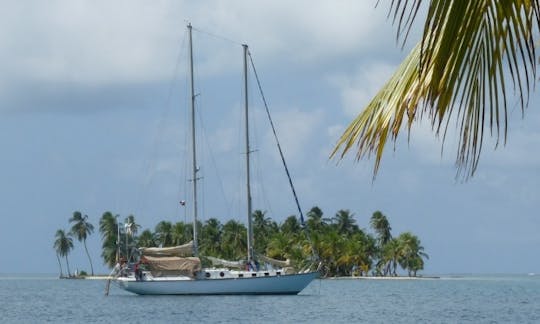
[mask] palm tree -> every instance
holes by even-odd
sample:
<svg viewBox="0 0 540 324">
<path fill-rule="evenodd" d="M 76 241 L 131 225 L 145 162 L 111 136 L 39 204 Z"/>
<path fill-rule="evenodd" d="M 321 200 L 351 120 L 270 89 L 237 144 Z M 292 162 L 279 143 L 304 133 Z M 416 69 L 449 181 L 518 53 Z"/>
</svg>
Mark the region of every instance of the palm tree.
<svg viewBox="0 0 540 324">
<path fill-rule="evenodd" d="M 378 258 L 377 267 L 377 272 L 383 275 L 387 275 L 390 271 L 390 261 L 392 260 L 388 260 L 384 257 L 385 251 L 387 243 L 388 244 L 392 241 L 391 228 L 388 220 L 384 214 L 379 211 L 375 211 L 372 215 L 370 222 L 370 224 L 377 236 L 377 253 Z"/>
<path fill-rule="evenodd" d="M 163 247 L 171 246 L 172 244 L 172 226 L 171 222 L 167 221 L 162 221 L 157 224 L 155 228 L 155 232 L 157 240 L 158 243 Z"/>
<path fill-rule="evenodd" d="M 337 229 L 340 234 L 345 234 L 349 235 L 359 230 L 358 226 L 356 225 L 356 221 L 353 217 L 355 216 L 348 210 L 339 210 L 336 214 L 334 218 L 335 222 L 335 225 Z"/>
<path fill-rule="evenodd" d="M 465 1 L 433 1 L 429 2 L 422 38 L 394 74 L 367 106 L 351 123 L 340 138 L 331 155 L 342 158 L 351 148 L 356 147 L 356 159 L 375 155 L 374 177 L 378 170 L 386 142 L 390 139 L 395 142 L 405 121 L 409 132 L 413 124 L 423 118 L 428 118 L 436 135 L 446 136 L 448 126 L 455 118 L 459 141 L 456 160 L 457 175 L 466 178 L 473 176 L 477 168 L 482 148 L 484 133 L 486 127 L 498 146 L 501 139 L 506 143 L 508 110 L 514 101 L 510 96 L 511 91 L 516 93 L 522 113 L 529 103 L 529 93 L 535 86 L 537 65 L 535 47 L 538 43 L 540 24 L 540 5 L 538 0 L 514 0 L 503 1 L 487 0 Z M 397 23 L 398 36 L 405 41 L 421 4 L 422 0 L 402 1 L 391 0 L 390 14 Z"/>
<path fill-rule="evenodd" d="M 362 247 L 362 242 L 357 240 L 344 238 L 343 243 L 342 250 L 339 256 L 336 261 L 337 266 L 340 270 L 339 275 L 348 276 L 353 275 L 353 270 L 358 264 L 362 264 L 365 258 L 365 256 L 361 253 Z"/>
<path fill-rule="evenodd" d="M 339 274 L 340 268 L 342 264 L 338 262 L 344 248 L 345 239 L 343 235 L 340 235 L 336 228 L 332 228 L 323 234 L 318 249 L 320 259 L 322 263 L 326 269 L 326 276 L 334 276 Z"/>
<path fill-rule="evenodd" d="M 59 266 L 60 272 L 60 278 L 64 277 L 63 276 L 63 271 L 60 259 L 60 256 L 58 252 L 56 252 L 56 255 Z"/>
<path fill-rule="evenodd" d="M 137 241 L 137 246 L 140 247 L 154 247 L 156 246 L 154 234 L 148 229 L 146 229 L 138 236 Z"/>
<path fill-rule="evenodd" d="M 308 228 L 312 231 L 320 231 L 327 225 L 324 218 L 323 217 L 323 212 L 319 207 L 315 206 L 311 208 L 311 209 L 307 214 L 308 221 L 307 222 Z"/>
<path fill-rule="evenodd" d="M 409 276 L 416 276 L 417 271 L 423 269 L 424 263 L 423 258 L 429 258 L 429 256 L 424 252 L 424 248 L 421 243 L 418 237 L 409 232 L 406 232 L 399 235 L 397 239 L 401 253 L 399 261 L 400 266 L 405 270 L 407 270 Z"/>
<path fill-rule="evenodd" d="M 58 229 L 55 235 L 55 241 L 53 247 L 55 248 L 57 255 L 62 256 L 60 257 L 65 257 L 67 268 L 68 276 L 71 276 L 69 265 L 68 256 L 69 252 L 73 249 L 73 240 L 69 233 L 67 235 L 64 230 Z"/>
<path fill-rule="evenodd" d="M 270 238 L 266 252 L 269 257 L 277 259 L 284 260 L 290 257 L 291 248 L 292 244 L 292 237 L 282 232 L 277 232 Z"/>
<path fill-rule="evenodd" d="M 383 265 L 385 265 L 383 272 L 384 275 L 390 275 L 397 276 L 397 266 L 399 261 L 402 257 L 402 250 L 398 240 L 396 239 L 392 239 L 385 244 L 382 251 L 382 255 L 381 260 Z"/>
<path fill-rule="evenodd" d="M 371 227 L 373 228 L 376 233 L 378 237 L 379 245 L 383 246 L 392 239 L 391 228 L 388 220 L 384 214 L 379 211 L 375 211 L 372 215 L 370 222 Z"/>
<path fill-rule="evenodd" d="M 125 219 L 126 229 L 127 233 L 132 236 L 136 236 L 138 232 L 138 230 L 142 227 L 136 221 L 134 215 L 130 215 Z"/>
<path fill-rule="evenodd" d="M 206 221 L 201 230 L 202 235 L 200 241 L 201 251 L 203 255 L 219 257 L 221 256 L 221 247 L 222 227 L 221 223 L 215 218 L 211 218 Z"/>
<path fill-rule="evenodd" d="M 70 233 L 76 237 L 79 242 L 83 242 L 84 247 L 90 264 L 92 277 L 94 274 L 93 265 L 87 248 L 86 241 L 88 235 L 91 235 L 94 230 L 94 226 L 91 223 L 87 221 L 88 217 L 87 215 L 82 216 L 81 212 L 75 211 L 72 216 L 69 220 L 69 223 L 73 223 Z"/>
<path fill-rule="evenodd" d="M 136 238 L 139 228 L 141 228 L 141 225 L 137 224 L 134 215 L 129 215 L 124 221 L 124 228 L 125 232 L 124 234 L 125 238 L 126 250 L 128 261 L 130 260 L 134 253 L 131 253 L 132 249 L 134 248 L 135 242 L 137 238 Z M 129 238 L 131 237 L 133 238 L 131 243 L 130 245 Z"/>
<path fill-rule="evenodd" d="M 266 212 L 259 210 L 255 210 L 253 213 L 253 226 L 255 239 L 254 242 L 254 247 L 255 251 L 259 253 L 263 253 L 266 249 L 268 242 L 270 236 L 278 230 L 277 224 L 271 220 L 271 218 L 266 216 Z"/>
<path fill-rule="evenodd" d="M 361 230 L 359 230 L 352 235 L 348 237 L 346 248 L 347 253 L 352 256 L 350 256 L 352 264 L 349 264 L 349 266 L 356 266 L 356 272 L 361 275 L 367 275 L 373 264 L 373 260 L 376 255 L 376 240 L 370 235 Z"/>
<path fill-rule="evenodd" d="M 102 216 L 99 223 L 99 228 L 102 238 L 102 256 L 104 261 L 108 266 L 112 268 L 118 261 L 120 257 L 119 252 L 120 251 L 119 246 L 119 228 L 117 220 L 119 215 L 114 216 L 111 212 L 107 211 Z"/>
<path fill-rule="evenodd" d="M 180 245 L 186 243 L 188 240 L 188 236 L 190 236 L 191 235 L 185 223 L 183 222 L 177 222 L 172 226 L 171 231 L 171 244 L 174 245 Z"/>
<path fill-rule="evenodd" d="M 298 234 L 301 230 L 301 226 L 296 216 L 292 215 L 291 215 L 284 221 L 280 228 L 280 230 L 284 233 L 288 235 L 294 236 Z"/>
<path fill-rule="evenodd" d="M 230 220 L 224 224 L 222 230 L 222 245 L 223 257 L 230 260 L 234 260 L 239 259 L 245 257 L 247 250 L 247 244 L 246 240 L 247 230 L 244 224 L 234 220 Z"/>
</svg>

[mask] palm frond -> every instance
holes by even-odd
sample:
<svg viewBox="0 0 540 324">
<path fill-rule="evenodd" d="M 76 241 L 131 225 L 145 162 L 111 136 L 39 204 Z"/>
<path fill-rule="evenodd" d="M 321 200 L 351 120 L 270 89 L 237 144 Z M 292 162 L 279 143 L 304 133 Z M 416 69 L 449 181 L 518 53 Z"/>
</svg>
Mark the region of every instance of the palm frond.
<svg viewBox="0 0 540 324">
<path fill-rule="evenodd" d="M 540 30 L 539 1 L 513 1 L 479 0 L 475 1 L 431 1 L 428 10 L 422 40 L 418 43 L 389 80 L 345 131 L 337 143 L 331 155 L 341 158 L 356 145 L 356 160 L 375 154 L 374 177 L 378 171 L 386 142 L 390 139 L 395 142 L 406 118 L 409 133 L 415 120 L 425 117 L 429 119 L 436 134 L 445 137 L 450 122 L 455 120 L 459 133 L 459 145 L 456 159 L 457 175 L 466 178 L 474 175 L 480 158 L 485 128 L 489 129 L 490 135 L 496 138 L 496 147 L 501 139 L 506 142 L 510 91 L 518 98 L 517 104 L 523 111 L 528 105 L 530 92 L 533 88 L 536 78 L 536 58 L 534 34 Z M 392 1 L 391 12 L 398 25 L 398 37 L 404 29 L 407 35 L 422 0 L 407 1 Z"/>
</svg>

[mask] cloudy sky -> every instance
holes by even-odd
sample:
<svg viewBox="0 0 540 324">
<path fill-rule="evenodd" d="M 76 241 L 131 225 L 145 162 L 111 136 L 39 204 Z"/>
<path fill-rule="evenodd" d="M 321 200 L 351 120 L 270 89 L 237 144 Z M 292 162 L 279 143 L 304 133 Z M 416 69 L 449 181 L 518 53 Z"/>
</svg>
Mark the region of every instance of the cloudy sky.
<svg viewBox="0 0 540 324">
<path fill-rule="evenodd" d="M 190 201 L 187 180 L 186 22 L 193 23 L 197 81 L 203 206 L 201 220 L 211 218 L 243 220 L 241 171 L 235 171 L 242 165 L 241 132 L 241 43 L 249 44 L 305 212 L 317 204 L 329 218 L 341 209 L 351 210 L 360 226 L 367 229 L 372 212 L 380 209 L 390 220 L 394 235 L 409 230 L 419 236 L 430 258 L 424 273 L 519 273 L 540 272 L 539 254 L 540 132 L 539 94 L 534 93 L 524 119 L 516 105 L 510 112 L 508 144 L 493 151 L 494 141 L 487 140 L 477 175 L 467 183 L 455 182 L 455 142 L 449 138 L 441 156 L 441 143 L 426 125 L 416 124 L 410 143 L 401 138 L 394 151 L 390 145 L 376 180 L 372 182 L 373 161 L 333 161 L 327 159 L 342 130 L 370 99 L 390 75 L 418 36 L 419 24 L 403 51 L 395 42 L 395 30 L 387 19 L 387 3 L 375 9 L 375 1 L 213 1 L 1 1 L 0 6 L 0 198 L 0 242 L 5 248 L 0 273 L 54 273 L 59 270 L 52 246 L 56 229 L 69 229 L 67 221 L 75 209 L 85 213 L 96 227 L 103 212 L 109 210 L 123 218 L 133 213 L 143 228 L 153 228 L 158 221 L 187 221 L 187 208 L 179 207 L 178 200 Z M 254 112 L 254 174 L 265 182 L 254 184 L 255 208 L 263 209 L 277 222 L 296 212 L 275 152 L 265 153 L 272 139 L 254 86 L 249 92 Z M 100 237 L 97 231 L 87 240 L 97 272 L 107 272 L 100 258 Z M 71 268 L 89 269 L 81 244 L 70 255 Z"/>
</svg>

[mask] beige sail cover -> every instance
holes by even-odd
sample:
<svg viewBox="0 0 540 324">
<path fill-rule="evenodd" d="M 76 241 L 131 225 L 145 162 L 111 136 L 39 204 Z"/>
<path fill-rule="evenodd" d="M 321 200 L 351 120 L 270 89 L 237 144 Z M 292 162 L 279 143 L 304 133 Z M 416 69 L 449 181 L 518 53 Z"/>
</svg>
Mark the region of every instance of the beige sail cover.
<svg viewBox="0 0 540 324">
<path fill-rule="evenodd" d="M 139 248 L 139 250 L 143 256 L 164 257 L 174 257 L 172 256 L 181 257 L 193 256 L 193 240 L 183 245 L 178 246 L 161 248 L 153 247 L 147 248 L 145 247 Z"/>
<path fill-rule="evenodd" d="M 246 264 L 245 265 L 245 261 L 233 261 L 221 259 L 209 256 L 205 257 L 210 260 L 213 266 L 222 266 L 231 268 L 235 268 L 244 269 Z"/>
<path fill-rule="evenodd" d="M 141 260 L 151 272 L 154 277 L 181 275 L 193 276 L 196 272 L 201 270 L 201 260 L 197 257 L 161 257 L 143 256 Z"/>
<path fill-rule="evenodd" d="M 258 254 L 257 257 L 259 260 L 270 264 L 274 266 L 281 267 L 290 267 L 291 265 L 290 260 L 288 259 L 284 261 L 271 258 L 261 254 Z"/>
</svg>

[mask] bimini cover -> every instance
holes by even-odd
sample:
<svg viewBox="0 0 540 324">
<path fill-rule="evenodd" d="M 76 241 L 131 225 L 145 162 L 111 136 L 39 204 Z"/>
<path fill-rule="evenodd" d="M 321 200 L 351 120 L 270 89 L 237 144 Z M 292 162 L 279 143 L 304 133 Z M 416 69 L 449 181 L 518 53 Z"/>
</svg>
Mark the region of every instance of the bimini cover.
<svg viewBox="0 0 540 324">
<path fill-rule="evenodd" d="M 181 275 L 193 276 L 196 272 L 201 270 L 201 260 L 197 257 L 160 257 L 144 256 L 140 259 L 150 271 L 154 277 Z"/>
<path fill-rule="evenodd" d="M 145 248 L 147 247 L 138 248 L 142 256 L 165 257 L 174 257 L 172 256 L 181 257 L 193 256 L 193 240 L 183 245 L 178 246 L 161 248 L 153 247 Z"/>
</svg>

